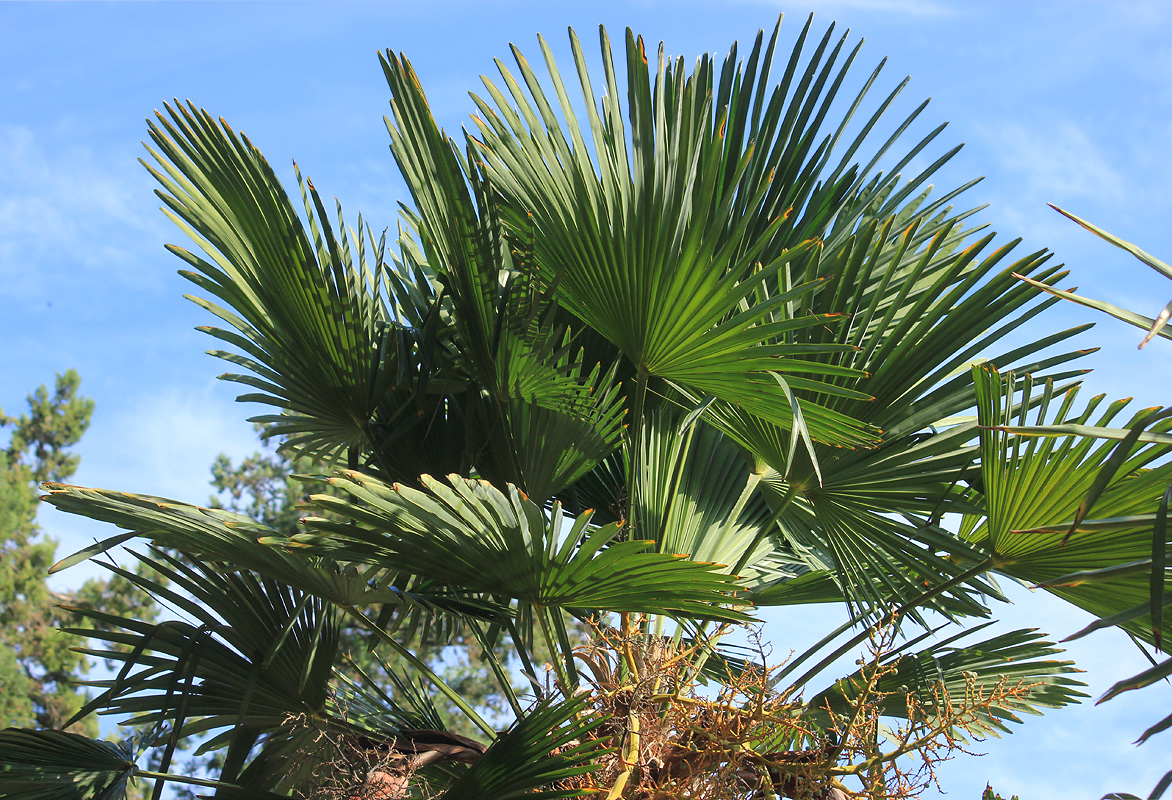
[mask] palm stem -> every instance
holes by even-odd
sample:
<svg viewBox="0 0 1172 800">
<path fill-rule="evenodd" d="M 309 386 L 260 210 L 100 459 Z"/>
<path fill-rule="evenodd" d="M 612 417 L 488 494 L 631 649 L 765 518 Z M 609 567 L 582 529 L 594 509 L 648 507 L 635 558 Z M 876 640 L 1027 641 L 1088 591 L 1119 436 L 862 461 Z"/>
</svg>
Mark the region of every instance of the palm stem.
<svg viewBox="0 0 1172 800">
<path fill-rule="evenodd" d="M 514 713 L 519 718 L 523 715 L 523 709 L 509 678 L 477 621 L 469 619 L 466 621 L 484 652 L 484 656 L 495 676 L 503 694 Z"/>
<path fill-rule="evenodd" d="M 551 630 L 551 622 L 548 615 L 557 612 L 548 608 L 535 608 L 544 642 L 548 650 L 550 661 L 555 671 L 559 683 L 564 693 L 569 697 L 577 683 L 576 679 L 572 684 L 566 668 L 567 660 L 572 668 L 572 654 L 568 652 L 563 653 L 555 635 Z"/>
<path fill-rule="evenodd" d="M 787 484 L 786 492 L 777 509 L 765 524 L 761 525 L 750 544 L 743 552 L 732 572 L 735 576 L 745 567 L 752 554 L 764 539 L 771 532 L 777 521 L 790 503 L 795 493 L 795 487 L 791 484 Z M 756 488 L 762 477 L 759 472 L 752 472 L 742 495 L 738 500 L 734 517 L 730 519 L 730 523 L 738 517 L 748 497 Z"/>
<path fill-rule="evenodd" d="M 631 427 L 629 439 L 629 451 L 627 475 L 627 503 L 626 516 L 628 528 L 628 539 L 643 535 L 637 529 L 638 521 L 635 517 L 635 505 L 636 488 L 641 467 L 642 426 L 648 379 L 648 373 L 641 365 L 638 370 L 637 381 L 634 395 Z"/>
<path fill-rule="evenodd" d="M 135 769 L 132 777 L 140 777 L 160 781 L 173 782 L 215 788 L 242 788 L 235 784 L 209 779 L 204 779 L 163 772 Z"/>
</svg>

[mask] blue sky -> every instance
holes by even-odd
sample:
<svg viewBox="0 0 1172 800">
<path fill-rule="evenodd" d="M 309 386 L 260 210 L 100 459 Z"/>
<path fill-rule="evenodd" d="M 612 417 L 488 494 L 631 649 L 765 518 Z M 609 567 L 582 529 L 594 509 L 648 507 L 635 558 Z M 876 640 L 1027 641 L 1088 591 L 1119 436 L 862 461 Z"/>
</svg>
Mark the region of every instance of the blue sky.
<svg viewBox="0 0 1172 800">
<path fill-rule="evenodd" d="M 351 215 L 360 209 L 376 226 L 391 225 L 404 190 L 388 152 L 383 121 L 389 97 L 375 58 L 380 49 L 403 51 L 414 62 L 441 123 L 457 130 L 473 107 L 467 96 L 513 42 L 535 54 L 537 31 L 562 50 L 568 24 L 590 43 L 603 22 L 616 39 L 628 25 L 674 54 L 724 53 L 734 39 L 745 44 L 784 9 L 783 42 L 792 41 L 811 10 L 818 29 L 832 20 L 867 39 L 856 68 L 859 78 L 887 56 L 876 96 L 912 75 L 892 121 L 929 96 L 933 100 L 907 141 L 948 120 L 942 143 L 968 143 L 934 182 L 946 189 L 983 174 L 966 205 L 991 204 L 978 218 L 1008 239 L 1023 236 L 1029 249 L 1052 248 L 1084 293 L 1153 315 L 1172 295 L 1172 284 L 1057 216 L 1044 203 L 1056 203 L 1167 259 L 1172 254 L 1172 5 L 1165 0 L 964 2 L 941 0 L 846 0 L 779 4 L 767 1 L 482 2 L 380 3 L 0 3 L 0 408 L 17 413 L 28 390 L 75 366 L 97 407 L 76 482 L 205 502 L 210 463 L 218 452 L 241 456 L 256 446 L 246 417 L 258 411 L 237 405 L 231 386 L 214 380 L 223 368 L 202 352 L 212 342 L 192 329 L 210 320 L 181 295 L 190 289 L 161 245 L 184 239 L 158 212 L 151 178 L 138 166 L 147 115 L 174 97 L 189 98 L 248 134 L 282 175 L 291 179 L 293 157 L 325 196 L 336 195 Z M 1145 793 L 1172 763 L 1167 732 L 1138 750 L 1128 743 L 1172 707 L 1172 690 L 1158 688 L 1029 720 L 1020 733 L 976 747 L 989 755 L 953 761 L 939 772 L 951 797 L 977 798 L 986 781 L 1025 800 L 1100 796 L 1111 789 Z M 1136 352 L 1139 332 L 1105 318 L 1081 343 L 1104 348 L 1090 360 L 1089 388 L 1153 405 L 1172 401 L 1167 342 Z M 1105 633 L 1071 648 L 1096 696 L 1115 680 L 1141 669 L 1140 656 L 1124 640 Z M 1025 591 L 1008 614 L 1014 627 L 1035 625 L 1062 637 L 1082 626 L 1084 615 Z M 108 532 L 84 521 L 46 512 L 42 521 L 69 551 Z M 771 638 L 782 653 L 798 638 L 817 629 L 817 620 L 780 620 Z M 1071 306 L 1057 309 L 1039 331 L 1098 320 L 1091 312 Z"/>
</svg>

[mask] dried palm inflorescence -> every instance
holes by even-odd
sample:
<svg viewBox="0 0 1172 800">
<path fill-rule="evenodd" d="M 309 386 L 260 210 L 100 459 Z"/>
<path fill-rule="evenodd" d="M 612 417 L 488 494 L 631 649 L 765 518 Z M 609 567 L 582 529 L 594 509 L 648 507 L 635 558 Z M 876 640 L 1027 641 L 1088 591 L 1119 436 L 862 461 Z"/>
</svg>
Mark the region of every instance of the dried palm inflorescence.
<svg viewBox="0 0 1172 800">
<path fill-rule="evenodd" d="M 899 669 L 899 658 L 889 658 L 897 636 L 893 625 L 872 634 L 869 654 L 857 676 L 842 686 L 844 702 L 820 707 L 802 700 L 798 686 L 778 692 L 773 687 L 778 666 L 764 667 L 767 653 L 760 646 L 761 662 L 732 664 L 715 655 L 710 640 L 678 641 L 639 633 L 638 621 L 624 615 L 620 629 L 596 626 L 594 641 L 574 653 L 589 677 L 589 701 L 584 712 L 606 718 L 590 735 L 607 748 L 595 771 L 569 778 L 547 789 L 615 800 L 745 800 L 774 797 L 844 800 L 850 797 L 913 799 L 935 782 L 934 766 L 961 751 L 989 731 L 983 720 L 1025 695 L 1031 687 L 1023 683 L 982 686 L 971 675 L 961 698 L 940 685 L 926 693 L 882 691 L 881 684 Z M 393 800 L 444 796 L 430 791 L 419 770 L 441 762 L 476 763 L 487 748 L 482 743 L 444 732 L 411 730 L 385 742 L 364 735 L 320 733 L 315 740 L 317 800 Z M 885 709 L 897 703 L 907 714 L 898 728 L 882 726 Z M 708 659 L 720 667 L 719 689 L 709 693 L 703 676 Z M 854 779 L 860 784 L 853 791 L 844 781 Z"/>
</svg>

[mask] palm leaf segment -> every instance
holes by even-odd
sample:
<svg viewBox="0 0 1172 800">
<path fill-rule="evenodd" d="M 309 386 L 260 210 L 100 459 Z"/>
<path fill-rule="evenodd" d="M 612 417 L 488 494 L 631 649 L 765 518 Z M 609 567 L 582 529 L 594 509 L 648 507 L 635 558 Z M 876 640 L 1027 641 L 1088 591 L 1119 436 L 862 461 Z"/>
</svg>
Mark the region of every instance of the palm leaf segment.
<svg viewBox="0 0 1172 800">
<path fill-rule="evenodd" d="M 227 304 L 227 308 L 202 300 L 194 300 L 228 323 L 229 329 L 207 328 L 207 332 L 243 351 L 245 355 L 214 352 L 253 374 L 225 376 L 260 390 L 241 398 L 276 405 L 286 413 L 261 418 L 312 456 L 328 459 L 336 450 L 360 447 L 374 402 L 386 389 L 390 373 L 372 369 L 372 361 L 383 347 L 378 327 L 384 316 L 375 289 L 378 279 L 367 259 L 364 234 L 353 235 L 353 246 L 343 227 L 336 235 L 312 183 L 301 182 L 309 226 L 308 231 L 263 156 L 245 139 L 202 112 L 177 106 L 148 127 L 157 149 L 147 148 L 162 170 L 147 167 L 163 186 L 159 194 L 170 218 L 199 244 L 207 260 L 174 246 L 170 249 L 197 271 L 182 274 Z"/>
<path fill-rule="evenodd" d="M 907 719 L 914 715 L 909 709 L 909 699 L 914 697 L 920 705 L 916 712 L 945 717 L 944 703 L 962 704 L 979 688 L 989 689 L 1001 682 L 1028 688 L 1024 694 L 1001 706 L 975 709 L 969 731 L 981 735 L 1011 732 L 1006 723 L 1023 721 L 1016 714 L 1040 714 L 1039 708 L 1059 708 L 1087 696 L 1077 688 L 1086 685 L 1068 676 L 1077 671 L 1071 661 L 1058 661 L 1047 657 L 1062 652 L 1034 630 L 1019 630 L 1001 634 L 980 642 L 961 642 L 990 623 L 945 638 L 918 652 L 914 648 L 927 634 L 910 641 L 886 656 L 884 661 L 894 668 L 882 676 L 869 691 L 879 698 L 884 716 Z M 808 708 L 840 714 L 848 713 L 868 683 L 861 670 L 839 680 L 807 701 Z"/>
<path fill-rule="evenodd" d="M 1037 391 L 1028 377 L 1022 385 L 1020 402 L 1013 404 L 1017 382 L 988 366 L 974 368 L 981 421 L 981 464 L 989 518 L 971 531 L 968 538 L 990 550 L 997 571 L 1035 584 L 1100 617 L 1108 617 L 1144 603 L 1148 598 L 1154 514 L 1172 477 L 1172 465 L 1158 461 L 1172 449 L 1172 444 L 1132 440 L 1121 454 L 1125 457 L 1101 487 L 1093 508 L 1097 521 L 1080 521 L 1085 513 L 1081 507 L 1117 443 L 1076 436 L 1039 435 L 1059 431 L 1110 427 L 1127 402 L 1113 402 L 1089 425 L 1103 398 L 1093 398 L 1082 411 L 1075 411 L 1076 388 L 1059 395 L 1048 382 Z M 1121 626 L 1135 636 L 1154 641 L 1150 616 L 1135 616 Z M 1163 440 L 1172 423 L 1165 419 L 1153 425 L 1150 433 Z M 1028 425 L 1027 408 L 1036 407 L 1035 425 Z M 1138 412 L 1126 426 L 1131 427 L 1151 410 Z M 1163 551 L 1172 543 L 1164 531 Z"/>
<path fill-rule="evenodd" d="M 0 731 L 0 753 L 4 754 L 0 764 L 0 780 L 5 796 L 14 800 L 120 800 L 125 796 L 126 787 L 135 770 L 134 754 L 125 747 L 109 742 L 91 740 L 80 735 L 57 730 L 37 731 L 10 728 Z"/>
<path fill-rule="evenodd" d="M 252 373 L 223 376 L 260 390 L 238 398 L 276 405 L 284 413 L 253 418 L 270 426 L 267 434 L 288 436 L 288 445 L 323 462 L 345 454 L 352 466 L 362 465 L 408 481 L 427 471 L 467 471 L 472 464 L 502 482 L 515 482 L 543 499 L 576 480 L 616 446 L 622 433 L 622 400 L 610 371 L 584 368 L 572 351 L 565 327 L 548 318 L 549 304 L 525 274 L 515 269 L 490 204 L 478 183 L 475 201 L 455 155 L 423 130 L 416 144 L 438 159 L 429 173 L 449 178 L 431 204 L 419 196 L 421 214 L 412 220 L 422 240 L 422 250 L 404 233 L 401 254 L 393 268 L 384 263 L 385 243 L 360 230 L 347 233 L 339 211 L 336 234 L 311 183 L 301 181 L 307 229 L 267 163 L 249 141 L 195 108 L 168 108 L 169 116 L 150 126 L 161 196 L 172 219 L 199 243 L 207 258 L 171 248 L 197 271 L 182 273 L 226 306 L 192 298 L 231 326 L 204 330 L 243 351 L 243 355 L 214 350 L 214 354 Z"/>
<path fill-rule="evenodd" d="M 226 748 L 222 781 L 262 789 L 290 787 L 311 779 L 311 765 L 289 767 L 291 755 L 314 753 L 314 731 L 293 721 L 308 718 L 325 727 L 350 728 L 333 702 L 330 688 L 339 640 L 339 614 L 325 601 L 248 572 L 233 572 L 213 563 L 179 560 L 158 550 L 153 557 L 137 556 L 160 576 L 148 579 L 116 567 L 112 569 L 187 617 L 154 624 L 78 609 L 99 624 L 102 630 L 74 630 L 110 645 L 110 649 L 86 651 L 122 666 L 115 679 L 90 682 L 102 691 L 79 711 L 79 716 L 95 712 L 128 718 L 130 723 L 159 733 L 146 743 L 165 747 L 162 769 L 167 770 L 174 744 L 184 737 L 209 735 L 199 752 Z"/>
<path fill-rule="evenodd" d="M 478 413 L 467 420 L 490 445 L 472 456 L 476 469 L 498 483 L 514 482 L 542 501 L 582 476 L 618 445 L 624 416 L 613 368 L 586 366 L 551 298 L 524 232 L 507 237 L 500 220 L 501 207 L 472 159 L 462 156 L 433 120 L 419 85 L 409 66 L 391 57 L 382 63 L 393 95 L 395 121 L 387 120 L 394 155 L 417 208 L 410 215 L 421 245 L 404 248 L 403 258 L 419 272 L 421 264 L 434 273 L 450 308 L 452 359 L 491 402 L 472 407 Z"/>
<path fill-rule="evenodd" d="M 1172 333 L 1166 329 L 1169 319 L 1172 319 L 1172 301 L 1167 305 L 1153 318 L 1102 301 L 1084 297 L 1076 294 L 1072 291 L 1059 290 L 1052 287 L 1040 287 L 1051 294 L 1106 313 L 1118 319 L 1146 330 L 1147 334 L 1139 345 L 1141 349 L 1155 337 L 1172 338 Z M 1149 254 L 1130 242 L 1125 241 L 1089 222 L 1051 204 L 1052 208 L 1102 239 L 1130 253 L 1142 262 L 1166 277 L 1172 279 L 1172 266 Z M 1030 278 L 1022 276 L 1025 281 L 1030 282 Z"/>
<path fill-rule="evenodd" d="M 1037 294 L 1016 283 L 1013 273 L 1037 269 L 1040 280 L 1056 281 L 1066 273 L 1043 266 L 1048 256 L 1037 252 L 1006 266 L 1010 245 L 980 259 L 989 236 L 961 250 L 958 218 L 913 203 L 879 228 L 872 217 L 829 258 L 836 264 L 834 282 L 813 295 L 814 308 L 845 308 L 842 322 L 808 330 L 809 335 L 852 344 L 858 348 L 841 359 L 872 374 L 861 386 L 876 392 L 873 402 L 831 397 L 830 404 L 884 430 L 878 448 L 847 450 L 816 445 L 801 453 L 789 432 L 728 405 L 715 404 L 708 412 L 713 425 L 757 455 L 766 495 L 778 516 L 778 526 L 814 568 L 834 568 L 847 597 L 881 606 L 883 596 L 913 597 L 921 584 L 939 574 L 956 575 L 983 556 L 939 525 L 944 515 L 967 506 L 958 484 L 977 479 L 976 418 L 955 416 L 972 407 L 974 399 L 969 363 L 997 346 L 1000 338 L 1053 303 L 1031 304 Z M 1025 371 L 1051 370 L 1087 352 L 1082 350 L 1038 358 L 1038 352 L 1085 329 L 1084 325 L 996 355 L 999 363 L 1019 363 Z M 1077 376 L 1082 370 L 1050 372 L 1055 381 Z M 895 223 L 911 220 L 899 235 L 890 235 Z"/>
<path fill-rule="evenodd" d="M 262 543 L 265 538 L 277 536 L 276 531 L 241 515 L 218 509 L 208 509 L 154 497 L 49 483 L 50 494 L 44 499 L 61 510 L 110 523 L 128 531 L 90 546 L 56 564 L 51 571 L 56 572 L 136 537 L 146 538 L 159 546 L 176 549 L 195 558 L 224 563 L 260 574 L 344 608 L 377 605 L 419 606 L 446 609 L 474 616 L 492 617 L 496 610 L 491 605 L 462 600 L 448 594 L 411 592 L 392 584 L 387 573 L 379 569 L 364 570 L 326 559 L 308 559 L 302 554 L 291 554 Z"/>
</svg>

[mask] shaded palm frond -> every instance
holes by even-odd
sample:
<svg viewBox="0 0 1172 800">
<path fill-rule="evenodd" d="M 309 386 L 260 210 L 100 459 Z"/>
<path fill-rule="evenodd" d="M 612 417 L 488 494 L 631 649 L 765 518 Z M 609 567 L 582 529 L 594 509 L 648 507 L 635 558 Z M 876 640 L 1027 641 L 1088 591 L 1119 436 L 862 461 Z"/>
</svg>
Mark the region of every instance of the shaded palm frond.
<svg viewBox="0 0 1172 800">
<path fill-rule="evenodd" d="M 557 702 L 542 703 L 524 715 L 488 749 L 481 758 L 447 788 L 443 795 L 446 800 L 508 800 L 521 797 L 548 798 L 584 796 L 595 791 L 560 785 L 563 781 L 598 769 L 600 756 L 605 752 L 604 743 L 586 736 L 606 719 L 588 711 L 583 699 L 575 698 Z"/>
<path fill-rule="evenodd" d="M 136 769 L 135 755 L 126 745 L 100 740 L 92 740 L 77 734 L 56 730 L 35 730 L 8 728 L 0 731 L 0 783 L 5 797 L 11 800 L 123 800 Z"/>
</svg>

